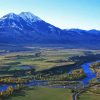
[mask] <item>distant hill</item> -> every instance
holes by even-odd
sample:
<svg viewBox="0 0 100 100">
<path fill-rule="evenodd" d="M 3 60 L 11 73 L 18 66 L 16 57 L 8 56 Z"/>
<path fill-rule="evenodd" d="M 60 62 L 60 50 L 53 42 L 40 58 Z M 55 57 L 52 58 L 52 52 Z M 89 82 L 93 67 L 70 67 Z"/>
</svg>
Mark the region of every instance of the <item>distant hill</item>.
<svg viewBox="0 0 100 100">
<path fill-rule="evenodd" d="M 69 48 L 87 48 L 100 49 L 100 31 L 98 30 L 92 30 L 86 31 L 88 30 L 74 29 L 65 29 L 63 30 L 42 20 L 42 19 L 36 16 L 29 12 L 23 12 L 18 15 L 13 13 L 10 13 L 6 15 L 1 18 L 0 19 L 0 43 L 19 44 L 38 44 L 43 45 L 55 44 L 60 45 L 58 44 L 65 46 Z"/>
</svg>

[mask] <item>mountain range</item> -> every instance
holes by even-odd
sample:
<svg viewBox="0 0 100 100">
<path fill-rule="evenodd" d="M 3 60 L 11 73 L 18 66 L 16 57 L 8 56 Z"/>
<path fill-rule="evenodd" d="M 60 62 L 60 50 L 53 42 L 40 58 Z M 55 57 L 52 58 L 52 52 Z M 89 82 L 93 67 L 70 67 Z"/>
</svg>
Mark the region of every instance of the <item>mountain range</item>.
<svg viewBox="0 0 100 100">
<path fill-rule="evenodd" d="M 46 22 L 37 16 L 36 16 L 29 12 L 22 12 L 18 15 L 19 14 L 10 13 L 6 15 L 1 18 L 0 19 L 0 43 L 19 44 L 41 44 L 39 45 L 43 44 L 48 45 L 50 44 L 55 45 L 64 45 L 65 47 L 72 48 L 85 48 L 100 49 L 100 31 L 94 29 L 90 30 L 74 29 L 61 29 L 53 25 Z"/>
</svg>

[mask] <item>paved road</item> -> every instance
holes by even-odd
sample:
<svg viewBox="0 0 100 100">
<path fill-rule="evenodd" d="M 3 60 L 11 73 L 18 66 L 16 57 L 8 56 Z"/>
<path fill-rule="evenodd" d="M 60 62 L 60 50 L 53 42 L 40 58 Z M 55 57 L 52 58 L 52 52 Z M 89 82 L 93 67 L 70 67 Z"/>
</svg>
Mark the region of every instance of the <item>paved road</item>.
<svg viewBox="0 0 100 100">
<path fill-rule="evenodd" d="M 84 92 L 86 90 L 84 89 L 83 89 L 78 92 L 74 92 L 72 95 L 72 100 L 77 100 L 78 97 L 80 93 Z"/>
<path fill-rule="evenodd" d="M 72 95 L 72 99 L 75 100 L 77 100 L 77 97 L 78 93 L 73 93 Z"/>
</svg>

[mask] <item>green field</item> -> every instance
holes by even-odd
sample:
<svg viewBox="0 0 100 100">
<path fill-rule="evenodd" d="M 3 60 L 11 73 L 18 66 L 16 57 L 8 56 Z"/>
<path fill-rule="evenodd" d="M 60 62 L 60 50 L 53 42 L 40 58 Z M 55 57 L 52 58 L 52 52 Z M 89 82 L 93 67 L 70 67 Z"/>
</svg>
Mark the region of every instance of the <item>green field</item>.
<svg viewBox="0 0 100 100">
<path fill-rule="evenodd" d="M 100 100 L 100 94 L 96 94 L 91 92 L 86 92 L 88 93 L 84 93 L 80 96 L 79 100 Z"/>
<path fill-rule="evenodd" d="M 88 89 L 88 90 L 81 94 L 80 94 L 79 98 L 81 98 L 78 100 L 100 100 L 100 84 L 93 86 L 89 88 Z"/>
<path fill-rule="evenodd" d="M 26 89 L 21 92 L 19 92 L 15 94 L 12 94 L 14 95 L 7 99 L 8 100 L 72 100 L 71 93 L 71 91 L 67 89 L 63 89 L 53 88 L 39 87 L 33 87 L 30 89 Z"/>
</svg>

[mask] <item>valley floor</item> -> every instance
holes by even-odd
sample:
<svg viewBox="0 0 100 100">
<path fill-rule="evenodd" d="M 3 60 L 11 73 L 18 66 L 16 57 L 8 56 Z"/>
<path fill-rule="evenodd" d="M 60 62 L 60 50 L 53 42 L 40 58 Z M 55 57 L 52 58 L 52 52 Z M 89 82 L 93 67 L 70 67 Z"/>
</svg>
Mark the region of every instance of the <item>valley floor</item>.
<svg viewBox="0 0 100 100">
<path fill-rule="evenodd" d="M 73 100 L 72 95 L 73 95 L 72 90 L 78 84 L 79 87 L 79 85 L 76 81 L 77 80 L 84 79 L 82 78 L 86 77 L 82 68 L 81 67 L 82 64 L 87 62 L 94 61 L 100 59 L 100 51 L 98 50 L 83 50 L 74 49 L 54 48 L 34 48 L 28 51 L 23 51 L 17 52 L 15 51 L 13 52 L 9 50 L 10 51 L 1 51 L 0 60 L 0 83 L 2 84 L 1 87 L 4 84 L 16 84 L 16 87 L 17 85 L 19 89 L 18 93 L 17 91 L 12 91 L 10 90 L 15 90 L 11 86 L 9 91 L 9 86 L 8 89 L 5 91 L 0 93 L 1 94 L 2 93 L 1 97 L 5 97 L 4 99 L 0 99 L 1 100 L 46 100 Z M 36 80 L 47 80 L 52 81 L 52 82 L 48 84 L 53 86 L 56 85 L 67 86 L 72 88 L 70 89 L 54 88 L 47 86 L 49 87 L 38 87 L 34 86 L 30 87 L 27 87 L 20 89 L 20 87 L 22 83 L 26 83 L 31 81 L 35 79 Z M 87 93 L 83 92 L 85 93 L 81 94 L 79 100 L 99 100 L 100 95 L 95 94 L 90 92 Z M 73 81 L 75 81 L 74 83 L 72 82 L 72 84 L 69 82 Z M 81 89 L 82 85 L 78 88 Z M 55 83 L 54 81 L 55 79 Z M 6 92 L 6 96 L 5 94 Z"/>
</svg>

